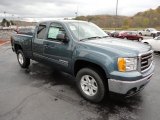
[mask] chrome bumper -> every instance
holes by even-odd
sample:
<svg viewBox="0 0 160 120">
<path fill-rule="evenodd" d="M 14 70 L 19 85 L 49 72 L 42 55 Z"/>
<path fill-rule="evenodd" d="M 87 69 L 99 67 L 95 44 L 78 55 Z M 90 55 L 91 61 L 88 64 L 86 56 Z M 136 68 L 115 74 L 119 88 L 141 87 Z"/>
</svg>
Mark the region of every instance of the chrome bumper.
<svg viewBox="0 0 160 120">
<path fill-rule="evenodd" d="M 131 95 L 136 93 L 142 90 L 146 84 L 150 81 L 150 79 L 153 74 L 151 74 L 142 79 L 134 81 L 125 81 L 110 79 L 108 81 L 109 91 L 112 92 L 120 94 L 125 94 L 123 95 L 127 94 L 125 95 L 131 96 Z"/>
</svg>

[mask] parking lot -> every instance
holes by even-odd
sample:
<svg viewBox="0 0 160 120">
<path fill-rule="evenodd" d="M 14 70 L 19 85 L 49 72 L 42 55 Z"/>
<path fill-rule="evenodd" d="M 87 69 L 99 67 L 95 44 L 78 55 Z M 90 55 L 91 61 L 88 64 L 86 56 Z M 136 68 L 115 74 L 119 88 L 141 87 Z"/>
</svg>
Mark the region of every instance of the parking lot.
<svg viewBox="0 0 160 120">
<path fill-rule="evenodd" d="M 85 100 L 79 95 L 75 86 L 74 78 L 64 73 L 58 72 L 51 68 L 45 66 L 39 63 L 33 61 L 29 69 L 21 69 L 18 64 L 15 53 L 14 55 L 9 44 L 0 47 L 0 120 L 65 120 L 127 120 L 160 120 L 160 113 L 159 115 L 160 108 L 160 98 L 159 94 L 160 92 L 159 75 L 160 67 L 159 69 L 160 59 L 160 55 L 154 55 L 156 66 L 154 75 L 151 81 L 143 91 L 139 94 L 131 98 L 127 99 L 120 99 L 116 97 L 109 97 L 105 98 L 104 102 L 97 104 L 93 104 Z"/>
</svg>

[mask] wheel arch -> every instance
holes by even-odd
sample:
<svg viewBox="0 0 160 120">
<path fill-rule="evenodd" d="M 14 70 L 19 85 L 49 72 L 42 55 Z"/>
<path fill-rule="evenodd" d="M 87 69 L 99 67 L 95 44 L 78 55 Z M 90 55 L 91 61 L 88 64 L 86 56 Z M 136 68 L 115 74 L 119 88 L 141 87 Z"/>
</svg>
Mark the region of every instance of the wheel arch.
<svg viewBox="0 0 160 120">
<path fill-rule="evenodd" d="M 144 42 L 144 44 L 148 44 L 149 46 L 149 43 L 148 42 Z"/>
<path fill-rule="evenodd" d="M 102 66 L 99 65 L 92 62 L 90 62 L 86 60 L 77 60 L 76 62 L 75 60 L 74 69 L 74 76 L 76 76 L 79 70 L 85 68 L 89 68 L 96 71 L 100 76 L 103 81 L 104 84 L 107 92 L 109 91 L 108 84 L 108 79 L 107 74 Z"/>
<path fill-rule="evenodd" d="M 79 70 L 83 68 L 89 68 L 95 70 L 101 77 L 102 78 L 107 89 L 108 91 L 108 82 L 107 78 L 108 80 L 107 74 L 103 67 L 99 65 L 89 61 L 85 60 L 76 60 L 74 66 L 74 76 L 76 76 Z"/>
<path fill-rule="evenodd" d="M 17 53 L 18 50 L 22 50 L 23 52 L 23 49 L 21 45 L 19 44 L 14 44 L 15 52 Z"/>
</svg>

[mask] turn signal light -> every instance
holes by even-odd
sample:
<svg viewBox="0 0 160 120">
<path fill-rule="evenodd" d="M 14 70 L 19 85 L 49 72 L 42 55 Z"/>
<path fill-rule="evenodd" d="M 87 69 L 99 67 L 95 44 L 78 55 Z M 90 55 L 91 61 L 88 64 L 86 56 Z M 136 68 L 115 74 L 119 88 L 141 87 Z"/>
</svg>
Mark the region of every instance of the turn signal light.
<svg viewBox="0 0 160 120">
<path fill-rule="evenodd" d="M 118 58 L 118 70 L 121 72 L 125 72 L 126 70 L 126 60 L 123 58 Z"/>
</svg>

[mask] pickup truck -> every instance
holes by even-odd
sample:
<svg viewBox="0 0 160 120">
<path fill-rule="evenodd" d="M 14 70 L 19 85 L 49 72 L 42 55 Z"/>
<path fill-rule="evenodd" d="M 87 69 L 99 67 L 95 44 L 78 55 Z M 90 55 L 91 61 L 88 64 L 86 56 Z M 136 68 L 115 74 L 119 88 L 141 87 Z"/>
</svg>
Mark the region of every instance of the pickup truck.
<svg viewBox="0 0 160 120">
<path fill-rule="evenodd" d="M 160 54 L 160 36 L 156 37 L 153 39 L 148 39 L 140 41 L 143 42 L 143 43 L 151 45 L 153 50 L 156 52 L 159 52 Z"/>
<path fill-rule="evenodd" d="M 109 93 L 116 93 L 116 94 L 128 97 L 134 95 L 142 90 L 150 80 L 154 70 L 153 53 L 151 46 L 141 43 L 124 40 L 115 38 L 111 38 L 100 28 L 94 24 L 89 22 L 84 21 L 68 20 L 61 20 L 57 21 L 51 21 L 39 22 L 36 27 L 33 35 L 20 34 L 16 34 L 11 37 L 11 43 L 13 51 L 16 53 L 17 57 L 19 63 L 22 68 L 28 68 L 30 64 L 30 59 L 40 62 L 55 68 L 56 69 L 67 73 L 71 75 L 75 76 L 76 83 L 79 91 L 82 96 L 86 99 L 92 102 L 98 102 L 102 101 L 105 96 Z"/>
<path fill-rule="evenodd" d="M 157 29 L 151 28 L 147 28 L 141 31 L 138 31 L 139 35 L 150 36 L 155 37 L 160 34 L 160 31 L 155 30 Z"/>
</svg>

